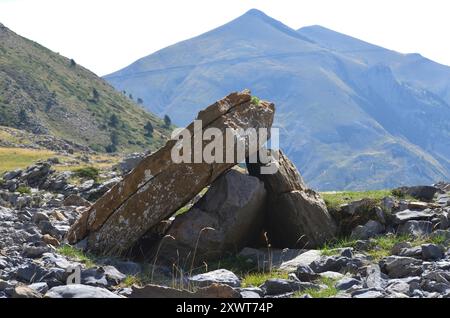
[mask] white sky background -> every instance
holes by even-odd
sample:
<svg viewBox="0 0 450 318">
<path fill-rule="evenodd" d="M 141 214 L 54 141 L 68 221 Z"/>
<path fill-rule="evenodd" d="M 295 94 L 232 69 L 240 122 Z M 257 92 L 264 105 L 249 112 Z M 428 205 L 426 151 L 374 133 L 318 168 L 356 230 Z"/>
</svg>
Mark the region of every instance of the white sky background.
<svg viewBox="0 0 450 318">
<path fill-rule="evenodd" d="M 0 0 L 0 22 L 14 31 L 70 58 L 100 75 L 105 75 L 128 65 L 138 59 L 164 47 L 200 34 L 223 24 L 241 15 L 251 8 L 255 8 L 295 29 L 309 25 L 318 24 L 343 33 L 404 53 L 418 53 L 443 64 L 450 65 L 450 1 L 445 0 L 235 0 Z"/>
</svg>

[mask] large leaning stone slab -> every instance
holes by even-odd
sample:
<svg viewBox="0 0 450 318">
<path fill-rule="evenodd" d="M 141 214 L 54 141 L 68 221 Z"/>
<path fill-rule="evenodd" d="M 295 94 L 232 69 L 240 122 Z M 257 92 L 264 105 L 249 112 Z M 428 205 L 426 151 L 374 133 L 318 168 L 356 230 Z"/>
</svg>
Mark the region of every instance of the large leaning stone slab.
<svg viewBox="0 0 450 318">
<path fill-rule="evenodd" d="M 173 163 L 171 156 L 172 149 L 176 144 L 176 140 L 170 140 L 164 147 L 155 153 L 144 158 L 134 170 L 102 197 L 73 225 L 68 234 L 68 242 L 76 242 L 88 236 L 88 249 L 98 254 L 120 254 L 128 249 L 153 226 L 172 215 L 176 211 L 183 206 L 206 186 L 212 183 L 216 178 L 237 163 Z M 199 113 L 198 119 L 202 121 L 203 129 L 210 128 L 218 128 L 224 135 L 227 128 L 233 129 L 237 140 L 244 140 L 241 129 L 245 130 L 249 128 L 270 128 L 272 124 L 274 115 L 274 105 L 267 102 L 262 102 L 257 105 L 251 103 L 251 95 L 248 91 L 240 93 L 233 93 Z M 194 124 L 190 124 L 187 129 L 192 133 L 194 129 Z M 245 155 L 249 155 L 248 148 Z M 204 141 L 203 146 L 208 143 Z"/>
<path fill-rule="evenodd" d="M 300 174 L 291 161 L 280 150 L 278 153 L 278 158 L 275 163 L 278 165 L 278 171 L 273 174 L 262 174 L 261 169 L 262 165 L 251 163 L 247 164 L 250 175 L 256 176 L 264 182 L 267 191 L 268 201 L 268 205 L 266 215 L 266 224 L 269 240 L 272 245 L 276 247 L 303 248 L 313 248 L 319 246 L 335 236 L 336 230 L 336 226 L 326 207 L 325 203 L 318 193 L 312 190 L 307 188 Z"/>
</svg>

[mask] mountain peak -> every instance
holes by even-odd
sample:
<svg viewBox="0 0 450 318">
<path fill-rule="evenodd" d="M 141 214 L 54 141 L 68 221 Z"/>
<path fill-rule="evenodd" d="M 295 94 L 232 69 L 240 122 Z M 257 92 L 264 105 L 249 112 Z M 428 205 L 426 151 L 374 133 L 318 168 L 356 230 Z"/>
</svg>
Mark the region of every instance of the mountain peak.
<svg viewBox="0 0 450 318">
<path fill-rule="evenodd" d="M 250 16 L 248 15 L 259 17 L 268 17 L 263 11 L 253 8 L 249 10 L 242 16 Z"/>
</svg>

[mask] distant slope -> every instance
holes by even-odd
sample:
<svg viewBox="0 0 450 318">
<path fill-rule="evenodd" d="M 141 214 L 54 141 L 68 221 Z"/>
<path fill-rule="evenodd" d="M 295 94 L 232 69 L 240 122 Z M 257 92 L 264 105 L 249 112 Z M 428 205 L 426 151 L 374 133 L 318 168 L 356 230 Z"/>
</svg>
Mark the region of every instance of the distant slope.
<svg viewBox="0 0 450 318">
<path fill-rule="evenodd" d="M 121 70 L 105 77 L 114 86 L 150 101 L 146 106 L 158 115 L 169 114 L 176 124 L 184 125 L 191 120 L 202 107 L 230 92 L 250 88 L 254 95 L 276 102 L 276 126 L 281 127 L 281 145 L 303 174 L 308 183 L 319 190 L 368 189 L 390 188 L 404 184 L 427 184 L 443 179 L 450 179 L 450 109 L 444 88 L 450 83 L 441 78 L 437 82 L 427 81 L 414 62 L 417 56 L 407 56 L 360 41 L 354 44 L 352 38 L 341 39 L 342 35 L 325 39 L 316 38 L 312 32 L 297 32 L 257 10 L 252 10 L 227 24 L 194 38 L 173 45 L 141 59 Z M 428 68 L 422 61 L 424 72 L 444 74 L 448 68 L 435 63 Z M 343 47 L 336 46 L 343 42 Z"/>
<path fill-rule="evenodd" d="M 0 125 L 15 127 L 38 133 L 50 134 L 79 144 L 88 146 L 95 150 L 104 151 L 112 144 L 111 138 L 116 139 L 119 151 L 130 151 L 146 149 L 154 150 L 162 145 L 169 132 L 161 120 L 143 109 L 91 72 L 68 59 L 16 34 L 0 24 Z M 155 130 L 152 138 L 146 137 L 144 127 L 147 122 L 151 122 Z"/>
</svg>

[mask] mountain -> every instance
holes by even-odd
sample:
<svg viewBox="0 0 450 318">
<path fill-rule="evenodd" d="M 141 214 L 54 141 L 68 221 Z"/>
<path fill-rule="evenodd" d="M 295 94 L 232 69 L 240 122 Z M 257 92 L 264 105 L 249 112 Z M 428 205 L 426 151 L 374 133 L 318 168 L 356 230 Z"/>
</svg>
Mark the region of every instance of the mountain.
<svg viewBox="0 0 450 318">
<path fill-rule="evenodd" d="M 0 24 L 0 125 L 8 126 L 26 130 L 35 133 L 55 136 L 99 151 L 114 150 L 112 138 L 119 151 L 131 151 L 147 149 L 155 150 L 161 146 L 168 135 L 168 130 L 157 116 L 150 113 L 116 90 L 105 81 L 73 61 L 49 50 L 38 44 L 22 37 Z M 154 126 L 153 138 L 146 137 L 144 126 L 149 122 Z"/>
<path fill-rule="evenodd" d="M 294 30 L 256 10 L 251 10 L 242 16 L 224 25 L 199 36 L 170 46 L 134 62 L 129 66 L 105 77 L 114 87 L 144 98 L 149 109 L 159 115 L 168 114 L 176 124 L 183 125 L 191 121 L 202 107 L 230 92 L 249 88 L 255 96 L 275 102 L 277 108 L 275 125 L 281 129 L 280 145 L 301 171 L 307 182 L 318 190 L 356 190 L 390 188 L 402 185 L 426 184 L 450 178 L 450 128 L 449 67 L 437 64 L 416 54 L 404 55 L 317 26 Z"/>
</svg>

